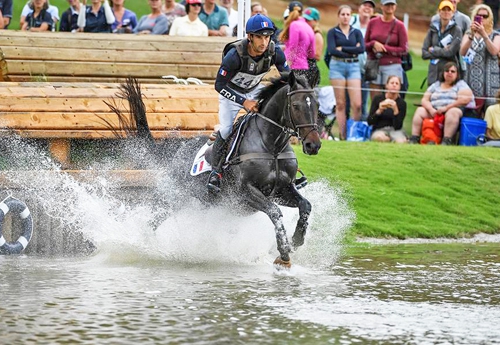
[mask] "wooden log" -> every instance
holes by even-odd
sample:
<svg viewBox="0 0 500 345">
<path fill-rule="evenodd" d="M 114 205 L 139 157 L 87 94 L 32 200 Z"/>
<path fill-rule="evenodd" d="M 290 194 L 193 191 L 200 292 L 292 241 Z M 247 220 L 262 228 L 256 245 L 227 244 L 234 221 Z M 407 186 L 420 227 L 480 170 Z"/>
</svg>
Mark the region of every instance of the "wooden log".
<svg viewBox="0 0 500 345">
<path fill-rule="evenodd" d="M 127 136 L 125 132 L 118 132 L 118 138 L 116 133 L 110 130 L 63 130 L 40 130 L 18 129 L 0 129 L 0 137 L 7 137 L 12 135 L 13 133 L 22 137 L 28 138 L 39 139 L 66 138 L 73 139 L 109 139 L 126 138 Z M 206 130 L 152 130 L 151 132 L 153 137 L 157 139 L 180 138 L 191 138 L 201 136 L 209 136 L 213 131 L 213 129 L 208 129 Z"/>
</svg>

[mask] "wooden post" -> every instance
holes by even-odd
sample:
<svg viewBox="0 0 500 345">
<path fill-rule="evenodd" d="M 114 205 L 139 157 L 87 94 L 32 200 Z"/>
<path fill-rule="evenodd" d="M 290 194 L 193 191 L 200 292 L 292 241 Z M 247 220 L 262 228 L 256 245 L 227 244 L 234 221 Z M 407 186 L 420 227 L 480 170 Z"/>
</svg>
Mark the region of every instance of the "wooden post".
<svg viewBox="0 0 500 345">
<path fill-rule="evenodd" d="M 52 156 L 56 161 L 60 163 L 63 169 L 68 168 L 70 164 L 70 139 L 57 138 L 55 139 L 49 139 L 49 150 Z"/>
</svg>

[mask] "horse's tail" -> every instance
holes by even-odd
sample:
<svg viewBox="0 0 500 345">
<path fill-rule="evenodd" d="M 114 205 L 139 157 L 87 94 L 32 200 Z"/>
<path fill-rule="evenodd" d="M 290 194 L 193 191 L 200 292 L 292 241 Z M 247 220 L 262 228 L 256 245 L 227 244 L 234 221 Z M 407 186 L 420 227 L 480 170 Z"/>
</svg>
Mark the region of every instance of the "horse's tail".
<svg viewBox="0 0 500 345">
<path fill-rule="evenodd" d="M 145 105 L 142 99 L 142 95 L 140 85 L 137 79 L 129 77 L 126 81 L 126 83 L 120 84 L 119 91 L 116 95 L 116 97 L 122 100 L 127 100 L 129 104 L 129 114 L 123 114 L 116 104 L 114 98 L 111 103 L 104 101 L 117 116 L 119 124 L 119 128 L 117 129 L 108 121 L 104 118 L 100 117 L 115 134 L 118 137 L 123 137 L 122 133 L 125 132 L 126 137 L 136 137 L 143 140 L 152 147 L 154 147 L 155 143 L 148 124 Z"/>
</svg>

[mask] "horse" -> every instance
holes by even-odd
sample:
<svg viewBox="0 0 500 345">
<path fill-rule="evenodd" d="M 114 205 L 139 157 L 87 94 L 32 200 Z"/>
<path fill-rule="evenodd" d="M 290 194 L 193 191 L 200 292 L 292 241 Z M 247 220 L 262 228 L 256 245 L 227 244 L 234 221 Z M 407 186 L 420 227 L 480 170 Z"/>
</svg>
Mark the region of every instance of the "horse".
<svg viewBox="0 0 500 345">
<path fill-rule="evenodd" d="M 191 179 L 187 189 L 196 189 L 195 195 L 202 196 L 210 202 L 216 202 L 228 197 L 234 198 L 239 205 L 252 210 L 264 212 L 271 220 L 274 226 L 279 255 L 273 263 L 281 268 L 291 268 L 290 253 L 303 244 L 312 207 L 309 201 L 299 193 L 295 184 L 298 168 L 297 158 L 290 144 L 290 137 L 298 137 L 302 144 L 302 149 L 305 154 L 316 155 L 321 147 L 321 143 L 317 127 L 318 103 L 314 90 L 310 88 L 305 78 L 301 76 L 296 76 L 291 72 L 272 81 L 270 85 L 263 88 L 259 96 L 259 112 L 247 114 L 239 131 L 244 132 L 233 147 L 226 163 L 221 193 L 211 196 L 206 189 L 207 175 L 197 179 L 197 186 L 193 188 L 192 177 L 188 176 L 189 166 L 185 166 L 181 174 L 187 180 Z M 138 81 L 128 79 L 126 84 L 121 84 L 121 92 L 116 96 L 129 101 L 131 111 L 130 115 L 136 126 L 137 136 L 145 139 L 154 147 L 153 140 L 148 127 L 145 109 Z M 299 209 L 299 218 L 290 244 L 282 221 L 283 215 L 278 205 Z M 185 157 L 187 152 L 182 152 L 176 157 Z M 206 154 L 209 163 L 210 149 Z M 113 109 L 119 116 L 119 110 Z M 194 152 L 189 152 L 192 157 Z"/>
</svg>

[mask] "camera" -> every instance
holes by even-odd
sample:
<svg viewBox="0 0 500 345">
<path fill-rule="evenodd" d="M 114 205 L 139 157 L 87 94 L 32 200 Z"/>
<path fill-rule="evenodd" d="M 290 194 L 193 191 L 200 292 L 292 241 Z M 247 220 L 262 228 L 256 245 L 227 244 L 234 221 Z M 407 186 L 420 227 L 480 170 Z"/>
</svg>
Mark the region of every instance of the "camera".
<svg viewBox="0 0 500 345">
<path fill-rule="evenodd" d="M 376 59 L 377 58 L 378 59 L 382 58 L 383 54 L 384 53 L 378 52 L 375 54 Z"/>
</svg>

